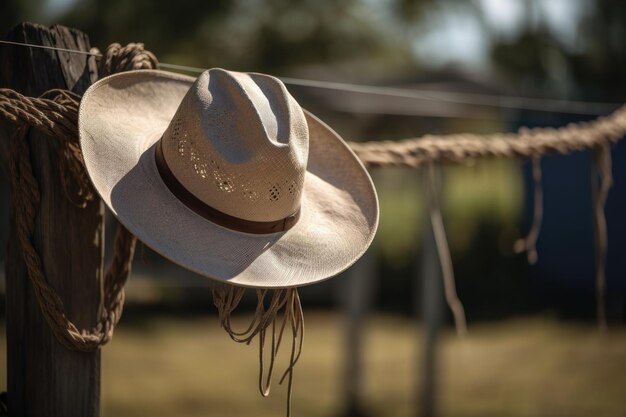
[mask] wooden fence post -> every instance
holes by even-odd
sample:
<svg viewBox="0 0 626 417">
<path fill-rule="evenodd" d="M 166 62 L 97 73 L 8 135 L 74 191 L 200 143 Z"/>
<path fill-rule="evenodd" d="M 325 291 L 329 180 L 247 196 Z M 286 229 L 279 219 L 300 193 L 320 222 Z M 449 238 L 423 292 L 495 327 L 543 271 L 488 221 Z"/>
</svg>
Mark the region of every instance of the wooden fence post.
<svg viewBox="0 0 626 417">
<path fill-rule="evenodd" d="M 423 237 L 423 252 L 420 264 L 416 266 L 415 277 L 417 284 L 414 305 L 421 305 L 422 326 L 421 339 L 422 349 L 417 360 L 418 368 L 421 372 L 418 376 L 419 392 L 416 396 L 416 417 L 434 417 L 438 415 L 437 401 L 438 367 L 438 340 L 443 317 L 443 305 L 444 295 L 442 274 L 437 246 L 428 207 L 426 206 L 425 225 Z M 426 176 L 431 175 L 441 176 L 441 166 L 427 166 L 422 169 L 421 175 L 424 180 L 424 193 L 429 193 Z M 439 198 L 432 195 L 428 198 Z M 425 171 L 431 169 L 431 174 Z"/>
<path fill-rule="evenodd" d="M 424 245 L 422 259 L 417 278 L 421 281 L 421 303 L 422 326 L 421 339 L 422 349 L 418 358 L 418 366 L 421 370 L 418 379 L 420 384 L 419 393 L 416 397 L 417 402 L 416 415 L 422 417 L 433 417 L 438 414 L 436 401 L 437 387 L 438 340 L 442 317 L 443 303 L 443 288 L 437 252 L 432 229 L 429 222 L 424 233 Z"/>
<path fill-rule="evenodd" d="M 345 369 L 344 373 L 345 389 L 345 409 L 342 416 L 349 417 L 365 417 L 369 415 L 363 402 L 364 398 L 364 378 L 365 330 L 367 317 L 371 304 L 371 300 L 376 278 L 376 267 L 375 256 L 371 248 L 351 268 L 347 273 L 346 280 L 346 290 L 342 296 L 346 317 L 345 348 L 344 359 Z"/>
<path fill-rule="evenodd" d="M 86 353 L 67 350 L 57 342 L 42 315 L 24 266 L 20 246 L 17 241 L 12 208 L 10 237 L 6 267 L 6 297 L 8 385 L 8 412 L 10 416 L 34 416 L 93 417 L 99 415 L 100 369 L 100 352 Z M 66 197 L 59 179 L 59 163 L 53 140 L 32 129 L 28 139 L 33 170 L 40 186 L 41 200 L 32 241 L 41 258 L 47 281 L 63 301 L 68 318 L 80 328 L 90 328 L 97 323 L 103 268 L 103 204 L 97 197 L 84 208 L 75 207 Z M 52 88 L 69 89 L 81 95 L 96 78 L 95 62 L 86 55 L 18 46 L 0 45 L 0 87 L 10 88 L 29 96 L 37 96 Z M 60 26 L 46 27 L 29 23 L 23 23 L 10 30 L 6 40 L 88 51 L 90 47 L 88 37 L 80 31 Z M 5 162 L 8 149 L 9 137 L 2 137 L 0 147 Z M 6 124 L 0 131 L 6 136 L 7 128 Z"/>
</svg>

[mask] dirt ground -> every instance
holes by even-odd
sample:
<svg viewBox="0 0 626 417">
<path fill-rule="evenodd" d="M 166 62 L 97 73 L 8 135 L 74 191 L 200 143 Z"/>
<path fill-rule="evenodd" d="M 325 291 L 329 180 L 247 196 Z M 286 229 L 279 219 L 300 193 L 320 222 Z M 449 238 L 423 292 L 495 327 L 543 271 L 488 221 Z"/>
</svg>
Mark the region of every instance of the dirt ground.
<svg viewBox="0 0 626 417">
<path fill-rule="evenodd" d="M 590 325 L 566 324 L 547 319 L 533 318 L 470 326 L 470 334 L 460 340 L 451 330 L 441 337 L 438 365 L 437 404 L 441 416 L 625 416 L 626 409 L 626 328 L 614 329 L 603 335 Z M 147 320 L 127 322 L 123 319 L 111 344 L 104 348 L 102 360 L 102 416 L 279 416 L 285 413 L 285 389 L 275 382 L 270 398 L 261 398 L 257 390 L 258 355 L 257 346 L 241 346 L 231 341 L 213 318 L 179 319 L 154 317 Z M 364 347 L 363 404 L 371 416 L 413 416 L 419 400 L 420 364 L 422 341 L 420 329 L 408 319 L 388 316 L 375 316 L 369 319 Z M 307 311 L 304 353 L 296 368 L 293 405 L 294 416 L 340 417 L 344 406 L 343 368 L 345 323 L 339 314 Z M 6 387 L 5 344 L 1 341 L 0 388 Z M 284 369 L 287 353 L 285 349 L 277 369 Z M 241 325 L 247 317 L 240 317 Z"/>
</svg>

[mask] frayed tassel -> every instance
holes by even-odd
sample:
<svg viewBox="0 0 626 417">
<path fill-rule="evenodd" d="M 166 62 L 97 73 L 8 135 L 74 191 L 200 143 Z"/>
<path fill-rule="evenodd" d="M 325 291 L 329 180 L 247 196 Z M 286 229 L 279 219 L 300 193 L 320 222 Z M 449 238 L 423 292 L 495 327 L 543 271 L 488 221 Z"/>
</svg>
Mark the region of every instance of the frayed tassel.
<svg viewBox="0 0 626 417">
<path fill-rule="evenodd" d="M 259 390 L 262 396 L 267 397 L 270 392 L 272 376 L 275 362 L 283 337 L 286 328 L 291 331 L 292 342 L 289 365 L 279 380 L 280 385 L 287 379 L 287 417 L 291 417 L 291 404 L 294 368 L 301 355 L 304 333 L 304 321 L 302 308 L 298 292 L 296 288 L 270 290 L 266 289 L 256 289 L 257 305 L 252 321 L 244 331 L 238 331 L 233 328 L 231 321 L 231 315 L 240 304 L 245 292 L 245 288 L 224 284 L 217 287 L 212 291 L 214 303 L 218 311 L 220 324 L 234 341 L 241 343 L 250 344 L 257 335 L 259 340 Z M 269 328 L 271 332 L 271 336 L 269 344 L 269 365 L 266 372 L 265 367 L 266 335 Z M 266 299 L 271 292 L 268 305 L 266 308 Z"/>
<path fill-rule="evenodd" d="M 543 215 L 543 201 L 542 180 L 541 161 L 539 156 L 534 156 L 532 159 L 532 171 L 534 190 L 534 196 L 533 219 L 531 227 L 526 237 L 517 240 L 514 244 L 514 249 L 515 253 L 519 253 L 526 252 L 529 264 L 534 265 L 538 259 L 538 254 L 536 248 L 536 244 L 540 233 Z"/>
</svg>

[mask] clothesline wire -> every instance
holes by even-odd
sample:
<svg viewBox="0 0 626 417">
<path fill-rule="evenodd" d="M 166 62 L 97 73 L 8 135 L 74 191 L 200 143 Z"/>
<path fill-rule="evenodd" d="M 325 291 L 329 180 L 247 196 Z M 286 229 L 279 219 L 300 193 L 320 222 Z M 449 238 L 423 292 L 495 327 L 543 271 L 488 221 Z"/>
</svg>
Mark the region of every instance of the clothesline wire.
<svg viewBox="0 0 626 417">
<path fill-rule="evenodd" d="M 480 106 L 516 110 L 527 110 L 543 112 L 551 112 L 595 116 L 609 113 L 619 107 L 622 103 L 593 102 L 523 97 L 515 96 L 468 93 L 419 89 L 411 89 L 383 86 L 365 85 L 349 83 L 304 79 L 289 77 L 277 77 L 287 85 L 339 91 L 357 94 L 381 96 L 428 101 L 436 101 L 457 104 Z M 0 44 L 5 44 L 44 49 L 101 57 L 102 55 L 98 53 L 41 45 L 0 40 Z M 164 69 L 194 73 L 205 72 L 204 68 L 160 62 L 159 66 Z"/>
</svg>

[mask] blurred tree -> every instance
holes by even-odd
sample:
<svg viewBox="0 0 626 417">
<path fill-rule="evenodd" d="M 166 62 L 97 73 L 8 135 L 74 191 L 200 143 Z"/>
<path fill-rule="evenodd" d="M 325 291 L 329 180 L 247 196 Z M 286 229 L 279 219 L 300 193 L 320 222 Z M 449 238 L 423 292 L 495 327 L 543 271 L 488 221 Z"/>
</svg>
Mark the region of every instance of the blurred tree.
<svg viewBox="0 0 626 417">
<path fill-rule="evenodd" d="M 618 0 L 602 0 L 594 2 L 594 13 L 584 19 L 581 26 L 582 37 L 581 42 L 582 52 L 573 51 L 568 54 L 572 63 L 575 80 L 585 87 L 586 95 L 592 98 L 607 98 L 618 101 L 623 101 L 626 90 L 626 83 L 623 77 L 626 67 L 626 55 L 624 51 L 626 47 L 626 2 Z"/>
<path fill-rule="evenodd" d="M 211 46 L 215 43 L 211 37 L 218 34 L 206 28 L 216 27 L 232 12 L 232 7 L 227 1 L 219 0 L 200 2 L 196 0 L 178 0 L 174 2 L 161 2 L 157 4 L 148 0 L 127 1 L 123 0 L 78 0 L 74 8 L 59 19 L 62 24 L 79 28 L 89 34 L 93 44 L 103 47 L 113 42 L 125 43 L 132 42 L 142 42 L 160 57 L 164 54 L 174 51 L 185 51 L 185 46 L 191 43 L 207 43 L 207 53 L 215 52 Z M 202 53 L 196 52 L 191 56 L 202 56 Z"/>
<path fill-rule="evenodd" d="M 245 0 L 200 2 L 196 0 L 183 0 L 161 3 L 156 7 L 148 0 L 129 2 L 125 0 L 79 0 L 73 10 L 60 19 L 61 23 L 78 27 L 90 34 L 94 44 L 104 46 L 112 42 L 142 41 L 164 61 L 206 67 L 220 66 L 229 68 L 274 72 L 288 67 L 314 64 L 365 60 L 372 65 L 385 64 L 411 65 L 414 61 L 410 49 L 394 26 L 382 21 L 378 8 L 360 0 L 348 0 L 340 2 L 304 0 L 270 0 L 263 2 Z"/>
<path fill-rule="evenodd" d="M 79 28 L 89 34 L 93 45 L 103 48 L 113 42 L 143 42 L 161 61 L 208 68 L 218 66 L 233 69 L 283 74 L 294 73 L 313 78 L 324 78 L 323 72 L 313 73 L 310 69 L 330 68 L 333 78 L 361 80 L 376 76 L 387 80 L 409 74 L 413 77 L 426 62 L 417 46 L 425 32 L 438 29 L 438 14 L 450 13 L 480 19 L 486 3 L 481 0 L 346 0 L 340 2 L 328 0 L 233 0 L 154 2 L 146 0 L 63 0 L 72 4 L 69 10 L 59 17 L 45 14 L 43 7 L 61 0 L 0 0 L 0 29 L 4 31 L 23 20 L 63 24 Z M 625 41 L 626 3 L 620 0 L 572 1 L 587 12 L 576 25 L 574 40 L 564 40 L 555 27 L 538 11 L 539 0 L 519 0 L 526 7 L 525 24 L 510 36 L 501 36 L 489 26 L 489 18 L 482 19 L 484 30 L 492 47 L 490 55 L 492 66 L 511 88 L 517 87 L 521 95 L 544 95 L 607 101 L 622 101 L 626 87 L 620 76 L 626 66 Z M 463 237 L 470 247 L 454 254 L 459 266 L 459 289 L 471 315 L 473 306 L 493 306 L 492 301 L 473 278 L 491 260 L 465 254 L 499 255 L 495 230 L 502 230 L 502 222 L 492 216 L 481 220 L 474 217 L 461 218 L 464 223 L 481 222 L 475 229 L 490 231 L 479 236 L 469 232 Z M 408 136 L 422 131 L 444 132 L 453 126 L 448 120 L 417 119 L 395 116 L 375 125 L 363 115 L 350 115 L 334 111 L 354 128 L 360 122 L 365 128 L 355 134 L 370 137 Z M 406 279 L 414 253 L 410 250 L 397 265 L 381 256 L 382 269 L 387 272 L 377 294 L 383 304 L 408 310 L 408 306 L 397 306 L 409 284 Z M 519 271 L 517 260 L 509 260 L 480 282 L 490 283 L 485 288 L 504 288 Z M 459 130 L 475 130 L 477 125 L 468 125 L 466 120 L 457 120 Z M 502 308 L 513 310 L 509 301 L 514 294 L 502 298 Z M 408 213 L 401 200 L 393 196 L 401 214 Z M 562 124 L 562 120 L 551 119 L 545 123 Z M 397 234 L 386 239 L 401 242 Z M 455 76 L 450 73 L 441 72 L 443 78 Z M 408 204 L 409 216 L 414 206 Z M 494 280 L 505 284 L 496 286 Z M 468 211 L 464 200 L 463 210 Z"/>
<path fill-rule="evenodd" d="M 41 16 L 40 11 L 45 0 L 5 0 L 0 2 L 0 27 L 2 30 L 2 37 L 9 31 L 9 29 L 24 20 L 29 20 L 37 22 Z"/>
<path fill-rule="evenodd" d="M 517 37 L 512 40 L 493 38 L 492 58 L 496 68 L 511 84 L 526 88 L 530 86 L 531 90 L 552 92 L 556 89 L 564 88 L 572 97 L 603 101 L 622 101 L 626 92 L 626 84 L 623 80 L 623 74 L 626 67 L 626 55 L 624 51 L 626 44 L 626 2 L 618 0 L 599 0 L 579 6 L 587 9 L 581 20 L 574 42 L 563 42 L 552 27 L 541 16 L 531 10 L 534 3 L 527 2 L 526 24 Z"/>
</svg>

